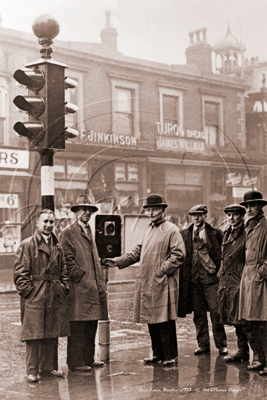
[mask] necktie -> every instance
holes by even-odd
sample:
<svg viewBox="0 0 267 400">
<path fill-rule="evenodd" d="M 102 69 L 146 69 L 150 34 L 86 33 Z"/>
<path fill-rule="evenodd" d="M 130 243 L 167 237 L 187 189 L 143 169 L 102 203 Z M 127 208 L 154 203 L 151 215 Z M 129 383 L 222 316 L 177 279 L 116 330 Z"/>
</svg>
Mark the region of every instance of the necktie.
<svg viewBox="0 0 267 400">
<path fill-rule="evenodd" d="M 89 228 L 86 224 L 85 228 L 86 234 L 91 241 L 91 237 Z"/>
</svg>

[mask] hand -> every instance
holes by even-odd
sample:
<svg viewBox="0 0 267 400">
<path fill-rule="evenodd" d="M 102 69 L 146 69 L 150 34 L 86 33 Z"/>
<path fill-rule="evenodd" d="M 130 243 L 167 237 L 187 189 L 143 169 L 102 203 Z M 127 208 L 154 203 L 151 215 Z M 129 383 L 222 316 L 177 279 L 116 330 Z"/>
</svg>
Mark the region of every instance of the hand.
<svg viewBox="0 0 267 400">
<path fill-rule="evenodd" d="M 108 267 L 113 268 L 117 266 L 118 266 L 116 260 L 112 258 L 105 258 L 101 260 L 103 265 L 108 266 Z"/>
</svg>

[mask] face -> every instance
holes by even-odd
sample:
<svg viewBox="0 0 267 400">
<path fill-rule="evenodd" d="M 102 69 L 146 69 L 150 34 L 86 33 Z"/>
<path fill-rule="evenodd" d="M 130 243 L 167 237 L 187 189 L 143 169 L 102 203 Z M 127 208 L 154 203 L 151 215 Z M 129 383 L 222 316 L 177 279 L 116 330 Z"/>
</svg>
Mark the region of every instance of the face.
<svg viewBox="0 0 267 400">
<path fill-rule="evenodd" d="M 226 213 L 228 214 L 227 215 L 228 221 L 232 227 L 237 226 L 239 225 L 243 218 L 243 215 L 235 211 L 230 211 Z"/>
<path fill-rule="evenodd" d="M 192 223 L 193 223 L 195 227 L 199 227 L 202 226 L 205 221 L 206 215 L 202 213 L 201 214 L 199 213 L 195 213 L 197 214 L 192 214 Z"/>
<path fill-rule="evenodd" d="M 151 221 L 151 222 L 155 223 L 156 222 L 162 220 L 164 215 L 164 208 L 159 206 L 160 207 L 152 207 L 146 208 L 146 216 L 147 214 Z"/>
<path fill-rule="evenodd" d="M 55 218 L 53 214 L 44 213 L 42 214 L 41 214 L 37 222 L 37 227 L 39 231 L 41 234 L 49 236 L 50 235 L 52 231 L 54 226 L 54 222 Z"/>
<path fill-rule="evenodd" d="M 252 203 L 247 203 L 245 206 L 247 214 L 248 217 L 251 218 L 256 217 L 262 209 L 263 207 L 261 203 L 254 202 Z"/>
<path fill-rule="evenodd" d="M 78 211 L 77 212 L 77 219 L 81 221 L 82 223 L 86 224 L 88 223 L 90 219 L 92 214 L 92 210 L 90 208 L 86 207 L 79 207 Z"/>
</svg>

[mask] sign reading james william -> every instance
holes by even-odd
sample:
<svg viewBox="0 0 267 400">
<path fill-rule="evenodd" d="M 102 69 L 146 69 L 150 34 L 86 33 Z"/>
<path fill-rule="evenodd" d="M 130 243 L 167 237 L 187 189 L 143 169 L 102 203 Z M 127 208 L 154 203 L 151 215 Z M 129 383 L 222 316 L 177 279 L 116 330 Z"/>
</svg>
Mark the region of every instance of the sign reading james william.
<svg viewBox="0 0 267 400">
<path fill-rule="evenodd" d="M 189 130 L 190 129 L 184 130 L 182 126 L 174 125 L 170 123 L 166 123 L 156 122 L 157 128 L 157 149 L 169 150 L 180 151 L 205 152 L 206 148 L 206 143 L 203 131 Z"/>
</svg>

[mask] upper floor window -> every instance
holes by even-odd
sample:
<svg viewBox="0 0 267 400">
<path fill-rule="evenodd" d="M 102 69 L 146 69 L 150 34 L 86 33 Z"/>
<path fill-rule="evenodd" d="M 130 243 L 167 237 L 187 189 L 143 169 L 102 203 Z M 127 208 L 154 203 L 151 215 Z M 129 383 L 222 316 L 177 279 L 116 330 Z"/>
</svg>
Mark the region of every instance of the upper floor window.
<svg viewBox="0 0 267 400">
<path fill-rule="evenodd" d="M 140 126 L 139 103 L 139 84 L 137 83 L 126 80 L 115 79 L 111 78 L 112 100 L 112 130 L 114 134 L 122 135 L 133 136 L 140 138 Z"/>
<path fill-rule="evenodd" d="M 115 94 L 115 99 L 114 122 L 114 129 L 115 133 L 120 134 L 129 135 L 133 135 L 133 118 L 132 95 L 132 91 L 127 89 L 116 87 L 114 92 Z"/>
<path fill-rule="evenodd" d="M 5 78 L 1 77 L 0 78 L 0 145 L 9 145 L 8 126 L 8 107 L 9 101 L 8 96 L 7 83 Z"/>
<path fill-rule="evenodd" d="M 225 143 L 224 137 L 223 120 L 223 100 L 218 97 L 206 95 L 202 95 L 202 105 L 203 127 L 204 133 L 207 144 L 211 147 L 215 147 L 217 146 L 224 147 Z"/>
<path fill-rule="evenodd" d="M 177 131 L 179 126 L 183 127 L 183 95 L 182 91 L 174 89 L 163 88 L 159 88 L 160 113 L 161 131 L 162 135 L 164 132 L 165 134 Z"/>
</svg>

